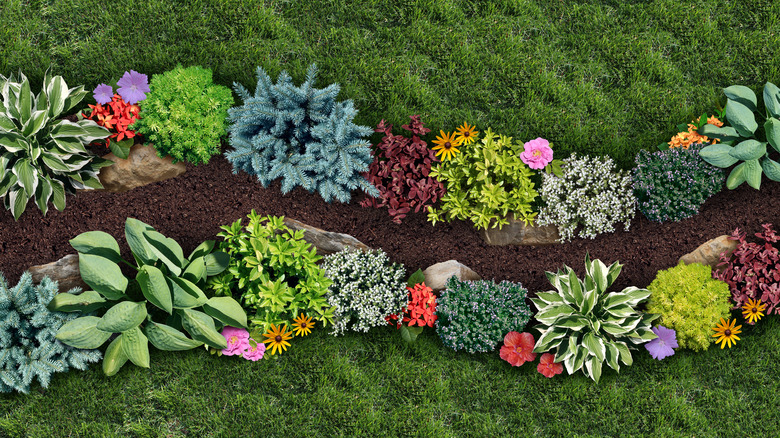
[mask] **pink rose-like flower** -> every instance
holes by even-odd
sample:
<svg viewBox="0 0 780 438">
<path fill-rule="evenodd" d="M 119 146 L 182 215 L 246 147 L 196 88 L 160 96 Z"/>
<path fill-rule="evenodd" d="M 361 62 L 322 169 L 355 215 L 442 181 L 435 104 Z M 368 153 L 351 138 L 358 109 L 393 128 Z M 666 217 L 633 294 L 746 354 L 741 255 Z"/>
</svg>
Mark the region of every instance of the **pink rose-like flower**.
<svg viewBox="0 0 780 438">
<path fill-rule="evenodd" d="M 520 155 L 521 160 L 531 168 L 537 170 L 542 169 L 553 160 L 553 152 L 549 145 L 548 141 L 542 138 L 537 138 L 524 144 L 524 151 Z"/>
<path fill-rule="evenodd" d="M 563 372 L 563 366 L 559 363 L 554 363 L 554 356 L 549 353 L 544 353 L 541 358 L 539 363 L 537 367 L 537 371 L 544 375 L 545 377 L 550 378 L 554 376 Z"/>
<path fill-rule="evenodd" d="M 256 361 L 263 358 L 266 348 L 264 343 L 260 342 L 261 343 L 256 343 L 255 347 L 248 343 L 247 349 L 243 352 L 242 357 L 247 360 Z"/>
<path fill-rule="evenodd" d="M 249 334 L 246 329 L 236 328 L 229 326 L 225 326 L 221 333 L 225 338 L 227 342 L 227 348 L 222 350 L 222 354 L 227 356 L 236 355 L 242 355 L 250 346 L 248 341 L 249 339 Z"/>
</svg>

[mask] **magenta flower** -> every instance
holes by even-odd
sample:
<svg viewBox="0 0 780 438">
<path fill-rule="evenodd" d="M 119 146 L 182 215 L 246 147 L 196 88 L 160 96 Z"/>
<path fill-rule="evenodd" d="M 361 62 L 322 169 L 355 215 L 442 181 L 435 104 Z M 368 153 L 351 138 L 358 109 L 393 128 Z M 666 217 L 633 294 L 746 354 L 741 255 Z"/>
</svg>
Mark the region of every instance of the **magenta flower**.
<svg viewBox="0 0 780 438">
<path fill-rule="evenodd" d="M 93 96 L 98 104 L 102 105 L 106 104 L 111 101 L 114 93 L 112 87 L 108 85 L 102 83 L 97 86 L 93 92 Z"/>
<path fill-rule="evenodd" d="M 542 138 L 537 138 L 524 144 L 524 151 L 520 155 L 521 160 L 532 169 L 542 169 L 553 160 L 553 152 L 549 145 L 548 141 Z"/>
<path fill-rule="evenodd" d="M 678 343 L 676 339 L 676 330 L 666 328 L 661 325 L 651 329 L 658 337 L 645 344 L 645 348 L 649 351 L 651 355 L 654 359 L 661 360 L 669 356 L 674 355 L 674 348 L 678 348 Z"/>
<path fill-rule="evenodd" d="M 259 343 L 255 342 L 256 345 L 253 348 L 251 343 L 248 343 L 248 348 L 243 352 L 242 357 L 247 360 L 256 361 L 263 358 L 264 354 L 266 350 L 265 344 L 261 342 Z M 254 339 L 251 340 L 254 341 Z"/>
<path fill-rule="evenodd" d="M 117 91 L 120 95 L 127 103 L 132 105 L 146 98 L 146 93 L 150 91 L 147 75 L 132 70 L 129 72 L 125 72 L 122 78 L 116 83 L 120 87 Z"/>
<path fill-rule="evenodd" d="M 225 338 L 227 342 L 227 348 L 222 350 L 222 354 L 227 356 L 236 355 L 242 355 L 250 347 L 249 342 L 249 334 L 246 329 L 236 328 L 229 326 L 225 326 L 221 333 Z"/>
</svg>

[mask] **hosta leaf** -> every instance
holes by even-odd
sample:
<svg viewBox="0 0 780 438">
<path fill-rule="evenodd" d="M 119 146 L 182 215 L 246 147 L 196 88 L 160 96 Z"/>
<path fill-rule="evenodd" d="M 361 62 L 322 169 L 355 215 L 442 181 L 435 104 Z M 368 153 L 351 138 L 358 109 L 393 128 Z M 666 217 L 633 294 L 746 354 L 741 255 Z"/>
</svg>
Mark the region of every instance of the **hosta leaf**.
<svg viewBox="0 0 780 438">
<path fill-rule="evenodd" d="M 132 363 L 139 367 L 146 368 L 150 368 L 150 360 L 148 344 L 148 340 L 139 327 L 136 326 L 129 330 L 122 332 L 123 341 L 122 342 L 122 348 L 124 353 Z"/>
<path fill-rule="evenodd" d="M 208 240 L 203 242 L 195 248 L 188 258 L 189 260 L 193 260 L 198 257 L 204 257 L 210 253 L 213 249 L 215 245 L 215 241 L 211 240 Z"/>
<path fill-rule="evenodd" d="M 150 303 L 170 314 L 173 312 L 173 306 L 172 293 L 163 274 L 159 269 L 152 265 L 145 265 L 140 267 L 136 276 L 136 280 L 141 289 L 144 296 Z"/>
<path fill-rule="evenodd" d="M 69 88 L 67 92 L 63 111 L 66 112 L 70 110 L 76 106 L 89 92 L 85 90 L 83 85 L 81 86 Z"/>
<path fill-rule="evenodd" d="M 614 316 L 618 318 L 625 318 L 631 316 L 635 314 L 635 310 L 631 306 L 624 304 L 618 305 L 607 309 L 605 309 L 607 313 Z"/>
<path fill-rule="evenodd" d="M 589 315 L 593 310 L 598 299 L 598 290 L 594 288 L 585 292 L 583 303 L 581 309 L 582 315 Z"/>
<path fill-rule="evenodd" d="M 112 333 L 103 331 L 96 328 L 97 324 L 101 319 L 94 316 L 85 316 L 70 321 L 64 324 L 58 331 L 55 337 L 62 342 L 75 348 L 86 349 L 93 349 L 97 348 L 110 338 Z"/>
<path fill-rule="evenodd" d="M 62 293 L 56 294 L 47 307 L 50 311 L 68 312 L 75 312 L 88 313 L 100 307 L 105 301 L 101 295 L 94 291 L 87 291 L 80 294 Z"/>
<path fill-rule="evenodd" d="M 618 350 L 620 354 L 620 358 L 623 363 L 628 366 L 632 366 L 633 362 L 632 356 L 628 348 L 625 343 L 619 342 L 615 342 L 614 345 Z"/>
<path fill-rule="evenodd" d="M 115 375 L 127 361 L 128 357 L 126 356 L 122 347 L 123 337 L 121 334 L 110 343 L 103 358 L 102 367 L 104 374 L 109 377 Z"/>
<path fill-rule="evenodd" d="M 726 117 L 729 123 L 734 127 L 741 137 L 748 138 L 753 136 L 758 126 L 753 111 L 740 102 L 731 99 L 727 102 L 726 109 Z"/>
<path fill-rule="evenodd" d="M 776 118 L 770 118 L 765 122 L 764 126 L 768 142 L 775 150 L 780 152 L 780 121 Z"/>
<path fill-rule="evenodd" d="M 733 157 L 743 161 L 754 160 L 762 157 L 766 152 L 766 143 L 760 142 L 756 140 L 750 139 L 741 142 L 731 149 L 729 153 Z"/>
<path fill-rule="evenodd" d="M 576 353 L 579 343 L 579 336 L 576 332 L 568 337 L 563 339 L 556 350 L 554 362 L 562 362 L 574 356 Z"/>
<path fill-rule="evenodd" d="M 52 196 L 51 201 L 52 203 L 58 211 L 62 211 L 65 206 L 65 193 L 63 183 L 59 181 L 49 179 L 47 178 L 48 182 L 51 184 L 52 190 Z"/>
<path fill-rule="evenodd" d="M 560 339 L 564 337 L 569 331 L 565 329 L 555 327 L 551 327 L 544 331 L 535 344 L 533 351 L 537 353 L 542 353 L 550 350 L 560 343 Z"/>
<path fill-rule="evenodd" d="M 597 383 L 599 382 L 602 372 L 602 365 L 603 359 L 601 360 L 591 357 L 585 364 L 586 369 L 589 376 Z"/>
<path fill-rule="evenodd" d="M 576 311 L 568 305 L 564 304 L 558 304 L 556 305 L 550 305 L 544 308 L 539 310 L 535 317 L 538 321 L 549 325 L 559 317 L 572 315 Z"/>
<path fill-rule="evenodd" d="M 588 349 L 581 345 L 579 345 L 574 355 L 570 356 L 568 360 L 564 361 L 564 365 L 566 366 L 568 374 L 574 374 L 578 370 L 580 370 L 585 362 L 589 355 Z"/>
<path fill-rule="evenodd" d="M 23 188 L 18 186 L 10 190 L 7 195 L 10 208 L 15 220 L 19 218 L 26 208 L 27 203 L 29 198 L 27 197 Z"/>
<path fill-rule="evenodd" d="M 100 126 L 92 120 L 85 119 L 77 122 L 77 125 L 82 128 L 83 132 L 79 137 L 82 141 L 86 143 L 90 143 L 98 140 L 102 140 L 106 138 L 110 135 L 110 131 L 105 128 Z"/>
<path fill-rule="evenodd" d="M 11 173 L 9 171 L 4 178 L 0 180 L 0 197 L 4 197 L 12 187 L 15 187 L 17 182 L 17 177 Z"/>
<path fill-rule="evenodd" d="M 740 137 L 739 133 L 732 127 L 718 127 L 709 123 L 704 125 L 696 131 L 701 135 L 720 140 L 723 142 L 732 142 L 738 140 Z"/>
<path fill-rule="evenodd" d="M 123 301 L 116 304 L 112 307 L 108 309 L 96 326 L 100 330 L 113 333 L 121 333 L 139 325 L 145 320 L 147 315 L 146 306 L 146 302 Z"/>
<path fill-rule="evenodd" d="M 51 118 L 56 118 L 63 112 L 65 103 L 65 94 L 68 91 L 66 82 L 64 80 L 61 76 L 54 76 L 49 82 L 44 84 L 44 88 L 48 101 L 48 116 Z"/>
<path fill-rule="evenodd" d="M 590 353 L 596 356 L 599 361 L 603 361 L 605 357 L 606 352 L 606 348 L 603 340 L 596 335 L 592 332 L 587 332 L 583 337 L 582 345 L 588 349 Z"/>
<path fill-rule="evenodd" d="M 745 169 L 745 179 L 750 186 L 757 190 L 760 190 L 761 180 L 763 173 L 761 165 L 758 159 L 752 159 L 754 160 L 744 161 Z"/>
<path fill-rule="evenodd" d="M 776 118 L 780 118 L 780 89 L 771 82 L 767 82 L 764 87 L 763 92 L 763 97 L 765 106 L 770 116 Z"/>
<path fill-rule="evenodd" d="M 18 94 L 17 107 L 19 111 L 19 119 L 22 124 L 26 124 L 31 117 L 34 96 L 30 89 L 30 85 L 28 79 L 22 75 L 21 87 Z"/>
<path fill-rule="evenodd" d="M 157 257 L 158 259 L 162 261 L 175 276 L 180 276 L 184 264 L 184 257 L 182 249 L 177 242 L 173 239 L 168 238 L 156 231 L 152 230 L 143 231 L 143 236 L 148 244 L 148 246 Z"/>
<path fill-rule="evenodd" d="M 71 169 L 67 164 L 58 157 L 45 151 L 41 153 L 41 157 L 45 165 L 50 169 L 55 172 L 67 172 Z"/>
<path fill-rule="evenodd" d="M 55 138 L 62 137 L 74 137 L 78 138 L 85 134 L 84 130 L 77 124 L 66 120 L 60 120 L 53 125 L 50 133 L 51 137 Z"/>
<path fill-rule="evenodd" d="M 48 119 L 46 111 L 36 111 L 32 113 L 31 117 L 28 121 L 23 127 L 22 131 L 22 135 L 29 137 L 37 134 L 39 130 L 43 127 Z"/>
<path fill-rule="evenodd" d="M 28 148 L 28 143 L 26 139 L 20 135 L 14 132 L 4 132 L 0 134 L 0 146 L 7 152 L 14 153 L 23 151 Z"/>
<path fill-rule="evenodd" d="M 125 225 L 125 237 L 132 252 L 143 264 L 151 264 L 158 259 L 152 250 L 149 244 L 143 235 L 143 231 L 153 231 L 152 227 L 134 218 L 127 218 Z"/>
<path fill-rule="evenodd" d="M 184 271 L 181 275 L 181 277 L 186 279 L 193 283 L 197 283 L 201 280 L 205 280 L 206 276 L 206 267 L 204 257 L 200 256 L 191 260 Z"/>
<path fill-rule="evenodd" d="M 575 272 L 572 269 L 568 274 L 568 280 L 569 290 L 574 300 L 578 307 L 582 308 L 584 304 L 585 298 L 582 285 L 577 277 Z"/>
<path fill-rule="evenodd" d="M 226 325 L 239 328 L 247 328 L 247 316 L 240 304 L 231 297 L 213 297 L 203 304 L 203 309 L 205 313 L 216 319 Z"/>
<path fill-rule="evenodd" d="M 606 361 L 609 366 L 613 369 L 618 372 L 620 371 L 619 358 L 620 353 L 615 344 L 611 342 L 606 342 Z"/>
<path fill-rule="evenodd" d="M 216 329 L 213 319 L 207 314 L 191 309 L 176 310 L 181 314 L 183 327 L 195 340 L 200 341 L 212 347 L 220 350 L 227 348 L 226 340 Z"/>
<path fill-rule="evenodd" d="M 37 173 L 31 164 L 29 159 L 25 158 L 17 161 L 11 171 L 17 176 L 19 184 L 25 191 L 26 196 L 28 199 L 34 196 L 38 182 Z"/>
<path fill-rule="evenodd" d="M 202 345 L 202 342 L 193 340 L 187 337 L 181 332 L 170 326 L 149 321 L 144 327 L 144 331 L 150 343 L 160 350 L 167 351 L 183 351 L 192 349 Z"/>
<path fill-rule="evenodd" d="M 742 184 L 746 180 L 745 167 L 745 163 L 743 162 L 736 166 L 731 172 L 728 177 L 726 181 L 726 185 L 728 189 L 732 190 Z"/>
<path fill-rule="evenodd" d="M 56 138 L 52 138 L 52 141 L 57 150 L 64 154 L 86 154 L 87 152 L 82 142 L 78 138 L 74 137 L 60 137 Z"/>
<path fill-rule="evenodd" d="M 748 87 L 740 85 L 733 85 L 723 90 L 728 99 L 740 103 L 752 112 L 757 111 L 757 98 L 754 92 Z"/>
<path fill-rule="evenodd" d="M 109 234 L 102 231 L 91 231 L 82 233 L 69 241 L 70 245 L 80 253 L 96 255 L 106 258 L 116 263 L 122 262 L 119 245 L 115 239 Z"/>
<path fill-rule="evenodd" d="M 205 303 L 208 299 L 201 289 L 191 282 L 183 278 L 173 277 L 167 277 L 169 286 L 173 292 L 173 307 L 179 309 L 199 307 Z"/>
<path fill-rule="evenodd" d="M 538 292 L 535 297 L 540 300 L 545 304 L 554 304 L 563 303 L 563 299 L 561 297 L 558 293 L 550 292 Z"/>
<path fill-rule="evenodd" d="M 658 336 L 648 328 L 638 328 L 632 333 L 628 339 L 635 344 L 641 344 L 657 338 Z"/>
<path fill-rule="evenodd" d="M 616 261 L 608 267 L 607 272 L 607 287 L 610 287 L 618 277 L 622 270 L 623 265 Z"/>
<path fill-rule="evenodd" d="M 571 315 L 567 314 L 560 317 L 553 321 L 550 325 L 567 328 L 576 331 L 578 331 L 588 325 L 588 320 L 580 315 Z"/>
<path fill-rule="evenodd" d="M 106 258 L 97 255 L 89 254 L 79 254 L 79 264 L 80 274 L 84 282 L 109 300 L 118 300 L 125 297 L 124 293 L 128 285 L 128 280 L 125 278 L 117 264 Z"/>
<path fill-rule="evenodd" d="M 761 163 L 763 172 L 770 179 L 774 181 L 780 181 L 780 164 L 775 161 L 768 158 L 764 158 Z M 2 191 L 0 189 L 0 196 L 2 195 Z"/>
<path fill-rule="evenodd" d="M 206 265 L 206 275 L 209 276 L 217 275 L 226 269 L 228 265 L 230 260 L 230 256 L 226 253 L 219 251 L 217 251 L 206 255 L 204 258 Z"/>
</svg>

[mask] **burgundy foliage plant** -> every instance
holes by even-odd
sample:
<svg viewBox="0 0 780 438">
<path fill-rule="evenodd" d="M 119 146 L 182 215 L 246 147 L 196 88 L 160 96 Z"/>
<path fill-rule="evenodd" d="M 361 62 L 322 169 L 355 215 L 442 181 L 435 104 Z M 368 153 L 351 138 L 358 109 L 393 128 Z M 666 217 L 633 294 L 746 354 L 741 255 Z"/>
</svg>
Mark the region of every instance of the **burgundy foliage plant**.
<svg viewBox="0 0 780 438">
<path fill-rule="evenodd" d="M 434 203 L 445 194 L 445 188 L 439 181 L 429 176 L 432 164 L 439 161 L 434 152 L 421 137 L 431 131 L 424 127 L 419 115 L 410 116 L 412 122 L 401 127 L 413 134 L 411 138 L 392 134 L 392 125 L 386 124 L 383 119 L 374 131 L 384 133 L 383 138 L 376 148 L 374 161 L 365 176 L 380 192 L 379 198 L 367 197 L 360 204 L 364 207 L 387 207 L 394 223 L 400 224 L 402 219 L 413 209 L 417 212 Z"/>
<path fill-rule="evenodd" d="M 747 302 L 749 298 L 758 299 L 767 304 L 766 314 L 780 314 L 780 257 L 780 253 L 774 243 L 780 241 L 780 237 L 773 229 L 771 224 L 762 224 L 763 231 L 754 235 L 765 242 L 761 244 L 746 241 L 746 235 L 737 228 L 729 238 L 740 241 L 730 258 L 721 253 L 719 270 L 713 270 L 713 277 L 727 283 L 737 308 Z"/>
</svg>

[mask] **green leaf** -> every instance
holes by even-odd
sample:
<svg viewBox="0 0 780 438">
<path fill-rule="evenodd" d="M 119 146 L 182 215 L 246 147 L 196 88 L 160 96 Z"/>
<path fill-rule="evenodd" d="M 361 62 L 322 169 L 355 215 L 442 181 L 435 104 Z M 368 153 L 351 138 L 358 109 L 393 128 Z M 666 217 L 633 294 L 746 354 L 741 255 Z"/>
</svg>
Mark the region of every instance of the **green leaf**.
<svg viewBox="0 0 780 438">
<path fill-rule="evenodd" d="M 19 218 L 26 208 L 26 205 L 29 199 L 26 197 L 25 192 L 23 188 L 17 186 L 17 187 L 10 190 L 7 195 L 10 208 L 15 220 Z"/>
<path fill-rule="evenodd" d="M 561 297 L 558 293 L 542 292 L 538 292 L 536 295 L 537 298 L 541 300 L 546 304 L 554 304 L 563 303 L 563 299 Z"/>
<path fill-rule="evenodd" d="M 48 120 L 46 111 L 34 111 L 27 123 L 23 126 L 22 133 L 25 137 L 35 136 L 45 124 Z"/>
<path fill-rule="evenodd" d="M 755 94 L 749 87 L 738 85 L 733 85 L 723 90 L 728 99 L 738 102 L 752 112 L 757 111 L 757 99 Z M 728 121 L 731 121 L 730 117 Z"/>
<path fill-rule="evenodd" d="M 144 321 L 147 315 L 146 306 L 146 302 L 142 302 L 122 301 L 107 310 L 96 327 L 101 330 L 113 333 L 121 333 L 139 325 Z"/>
<path fill-rule="evenodd" d="M 583 337 L 582 345 L 588 349 L 590 353 L 596 356 L 599 361 L 604 361 L 606 353 L 606 348 L 603 340 L 592 332 L 587 332 Z"/>
<path fill-rule="evenodd" d="M 738 144 L 729 152 L 732 157 L 742 161 L 754 160 L 759 158 L 766 154 L 766 143 L 751 139 L 743 141 Z"/>
<path fill-rule="evenodd" d="M 578 331 L 587 326 L 588 324 L 588 320 L 580 315 L 572 315 L 568 316 L 562 316 L 555 320 L 551 325 L 558 327 L 562 327 L 573 330 Z"/>
<path fill-rule="evenodd" d="M 146 368 L 150 368 L 150 360 L 148 344 L 148 340 L 139 327 L 136 326 L 131 329 L 122 332 L 123 341 L 122 342 L 122 348 L 124 353 L 132 363 L 139 367 Z"/>
<path fill-rule="evenodd" d="M 135 141 L 131 138 L 126 139 L 121 141 L 110 141 L 109 148 L 114 155 L 118 158 L 123 159 L 127 159 L 129 155 L 131 148 Z"/>
<path fill-rule="evenodd" d="M 28 199 L 34 196 L 38 181 L 36 172 L 31 164 L 29 159 L 25 158 L 17 161 L 11 171 L 17 176 L 20 187 L 23 187 L 27 198 Z"/>
<path fill-rule="evenodd" d="M 575 271 L 569 271 L 568 276 L 568 280 L 569 290 L 576 304 L 581 308 L 583 307 L 585 296 L 582 285 L 576 275 Z"/>
<path fill-rule="evenodd" d="M 230 260 L 230 256 L 226 253 L 218 251 L 209 254 L 204 257 L 206 265 L 206 275 L 209 276 L 217 275 L 226 269 L 228 265 Z"/>
<path fill-rule="evenodd" d="M 768 158 L 764 158 L 761 163 L 762 165 L 763 173 L 770 179 L 774 181 L 780 181 L 780 164 Z"/>
<path fill-rule="evenodd" d="M 86 349 L 96 349 L 111 337 L 112 332 L 106 332 L 96 328 L 100 318 L 93 316 L 85 316 L 70 321 L 64 324 L 58 331 L 55 337 L 62 342 L 75 348 Z"/>
<path fill-rule="evenodd" d="M 125 234 L 126 240 L 133 254 L 144 264 L 153 264 L 153 262 L 157 260 L 157 257 L 152 250 L 151 247 L 143 235 L 144 231 L 155 231 L 152 227 L 134 218 L 127 218 L 125 225 Z"/>
<path fill-rule="evenodd" d="M 758 126 L 753 111 L 740 102 L 733 100 L 729 100 L 726 107 L 726 117 L 729 123 L 734 127 L 741 137 L 753 137 L 754 134 Z"/>
<path fill-rule="evenodd" d="M 227 348 L 226 339 L 216 330 L 213 319 L 205 313 L 190 309 L 183 309 L 176 312 L 181 312 L 182 322 L 183 327 L 195 340 L 200 341 L 214 348 L 221 350 Z"/>
<path fill-rule="evenodd" d="M 774 118 L 770 118 L 765 122 L 764 126 L 767 138 L 768 141 L 771 145 L 776 151 L 780 152 L 780 120 Z"/>
<path fill-rule="evenodd" d="M 128 359 L 122 346 L 123 342 L 123 336 L 121 334 L 110 343 L 103 358 L 102 367 L 104 374 L 109 377 L 115 375 L 127 361 Z"/>
<path fill-rule="evenodd" d="M 204 257 L 210 253 L 213 249 L 215 245 L 215 241 L 211 240 L 208 240 L 203 242 L 195 248 L 188 258 L 189 260 L 193 260 L 198 257 Z"/>
<path fill-rule="evenodd" d="M 128 283 L 127 277 L 126 279 L 117 264 L 106 258 L 97 255 L 89 254 L 79 254 L 79 264 L 80 274 L 84 282 L 109 300 L 118 300 L 124 298 Z"/>
<path fill-rule="evenodd" d="M 411 327 L 404 325 L 400 329 L 402 338 L 405 342 L 409 343 L 413 343 L 419 335 L 423 330 L 423 327 Z"/>
<path fill-rule="evenodd" d="M 592 357 L 584 364 L 587 370 L 590 377 L 597 383 L 599 382 L 602 372 L 602 363 L 603 359 L 601 360 Z"/>
<path fill-rule="evenodd" d="M 61 76 L 55 76 L 47 83 L 43 84 L 43 88 L 45 91 L 48 101 L 48 116 L 53 119 L 59 116 L 63 112 L 65 104 L 65 97 L 68 90 L 66 83 Z"/>
<path fill-rule="evenodd" d="M 537 353 L 543 353 L 550 350 L 560 343 L 560 339 L 564 337 L 569 331 L 563 328 L 554 327 L 550 327 L 542 333 L 535 345 L 533 351 Z"/>
<path fill-rule="evenodd" d="M 35 200 L 36 204 L 41 211 L 44 216 L 45 216 L 48 210 L 48 202 L 51 197 L 52 193 L 52 187 L 47 178 L 41 178 L 39 182 L 35 195 Z"/>
<path fill-rule="evenodd" d="M 152 251 L 169 269 L 174 275 L 178 276 L 181 274 L 184 261 L 183 251 L 177 242 L 173 239 L 168 238 L 156 231 L 153 230 L 143 231 L 143 235 Z"/>
<path fill-rule="evenodd" d="M 743 162 L 736 166 L 731 172 L 728 177 L 726 181 L 726 185 L 728 189 L 732 190 L 742 184 L 746 179 L 745 170 L 745 163 Z"/>
<path fill-rule="evenodd" d="M 82 128 L 83 132 L 79 137 L 84 143 L 89 143 L 107 138 L 110 134 L 109 130 L 103 127 L 102 127 L 92 120 L 85 119 L 77 122 L 77 124 Z"/>
<path fill-rule="evenodd" d="M 609 366 L 616 371 L 619 372 L 620 368 L 619 361 L 618 361 L 620 353 L 615 344 L 611 342 L 606 342 L 606 361 Z"/>
<path fill-rule="evenodd" d="M 630 366 L 634 363 L 630 352 L 628 348 L 623 342 L 617 342 L 613 345 L 615 345 L 618 350 L 620 354 L 620 359 L 625 365 Z"/>
<path fill-rule="evenodd" d="M 420 269 L 419 269 L 413 273 L 409 278 L 407 282 L 407 286 L 413 288 L 416 284 L 420 284 L 424 283 L 425 277 L 422 270 Z"/>
<path fill-rule="evenodd" d="M 697 130 L 698 133 L 704 136 L 720 140 L 723 142 L 732 142 L 738 140 L 740 137 L 739 133 L 732 127 L 728 126 L 722 127 L 718 127 L 714 125 L 710 124 L 706 124 Z"/>
<path fill-rule="evenodd" d="M 226 325 L 239 328 L 247 328 L 247 316 L 240 304 L 230 297 L 213 297 L 203 304 L 203 309 L 205 313 Z"/>
<path fill-rule="evenodd" d="M 140 267 L 136 276 L 137 281 L 145 298 L 152 304 L 172 315 L 173 307 L 172 293 L 168 285 L 165 277 L 160 269 L 152 265 L 145 265 Z"/>
<path fill-rule="evenodd" d="M 75 312 L 88 313 L 93 311 L 100 307 L 106 302 L 101 295 L 94 291 L 86 291 L 80 294 L 62 293 L 56 294 L 47 307 L 50 311 L 68 312 Z"/>
<path fill-rule="evenodd" d="M 170 287 L 173 292 L 173 307 L 179 309 L 198 307 L 204 304 L 208 299 L 201 289 L 194 284 L 183 278 L 173 277 L 167 277 Z"/>
<path fill-rule="evenodd" d="M 22 124 L 26 124 L 31 117 L 32 107 L 34 96 L 30 89 L 30 85 L 28 79 L 22 75 L 21 87 L 18 96 L 17 105 L 19 112 L 19 119 Z"/>
<path fill-rule="evenodd" d="M 52 203 L 58 211 L 62 211 L 65 206 L 65 193 L 63 183 L 59 181 L 48 179 L 50 178 L 46 177 L 47 181 L 51 184 L 52 192 L 52 196 L 51 201 Z"/>
<path fill-rule="evenodd" d="M 544 324 L 548 325 L 552 325 L 552 323 L 562 316 L 570 316 L 575 313 L 574 308 L 566 304 L 556 304 L 554 305 L 550 305 L 544 308 L 539 310 L 535 317 L 538 321 Z"/>
<path fill-rule="evenodd" d="M 203 345 L 203 342 L 196 341 L 189 338 L 179 331 L 167 325 L 157 323 L 150 321 L 144 326 L 144 332 L 151 343 L 158 349 L 164 351 L 183 351 L 192 349 Z"/>
<path fill-rule="evenodd" d="M 6 196 L 11 188 L 16 186 L 17 180 L 16 176 L 9 172 L 3 179 L 0 179 L 0 197 Z"/>
<path fill-rule="evenodd" d="M 80 253 L 100 256 L 119 264 L 122 260 L 118 243 L 111 235 L 102 231 L 90 231 L 78 235 L 69 241 L 72 247 Z"/>
<path fill-rule="evenodd" d="M 763 171 L 758 159 L 752 159 L 754 160 L 745 161 L 745 178 L 749 185 L 758 191 L 760 188 Z"/>
<path fill-rule="evenodd" d="M 75 107 L 89 92 L 85 90 L 83 85 L 76 87 L 70 88 L 65 95 L 64 112 L 68 111 Z"/>
<path fill-rule="evenodd" d="M 770 116 L 776 118 L 780 118 L 780 89 L 771 82 L 767 82 L 764 87 L 763 92 L 763 97 L 765 106 Z"/>
<path fill-rule="evenodd" d="M 14 132 L 4 132 L 0 134 L 0 145 L 6 152 L 15 153 L 23 151 L 28 148 L 28 143 L 26 139 L 20 135 Z"/>
<path fill-rule="evenodd" d="M 187 266 L 183 273 L 182 272 L 181 277 L 186 279 L 193 283 L 197 283 L 202 280 L 206 280 L 206 269 L 205 260 L 202 256 L 193 259 Z"/>
</svg>

